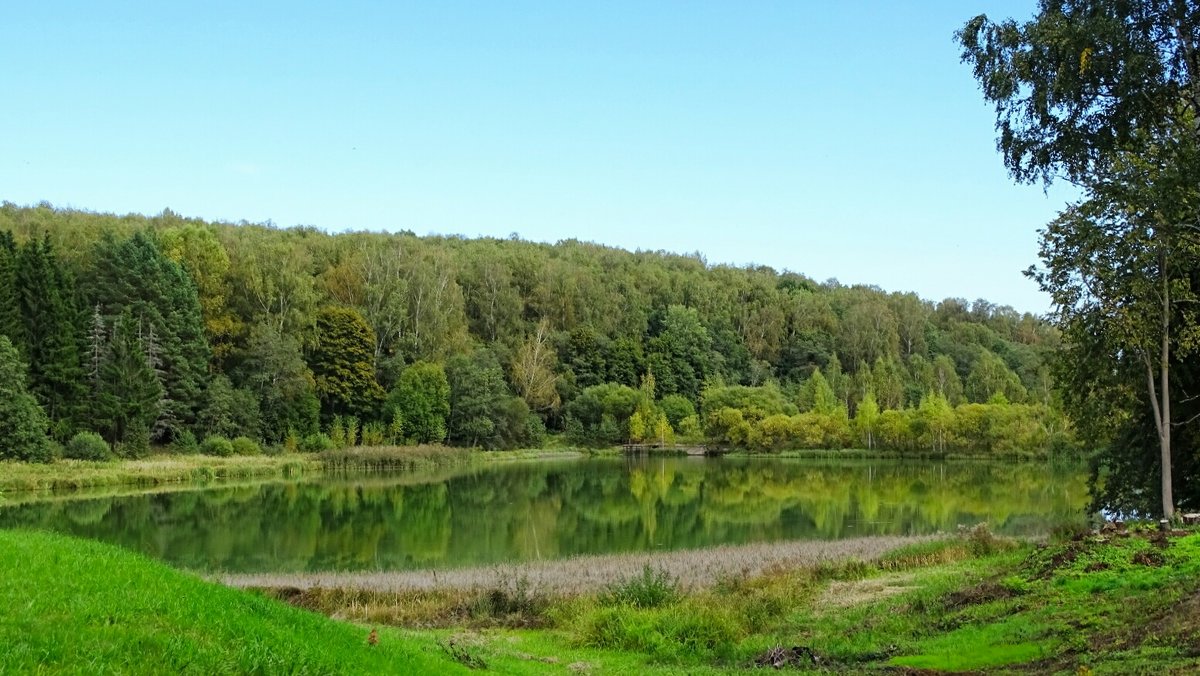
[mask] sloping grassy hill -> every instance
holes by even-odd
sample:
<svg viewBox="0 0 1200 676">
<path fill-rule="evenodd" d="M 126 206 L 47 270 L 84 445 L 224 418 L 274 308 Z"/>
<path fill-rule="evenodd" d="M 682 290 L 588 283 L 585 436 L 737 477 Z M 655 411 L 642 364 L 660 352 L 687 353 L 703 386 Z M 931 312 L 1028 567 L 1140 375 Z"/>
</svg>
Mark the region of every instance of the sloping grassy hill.
<svg viewBox="0 0 1200 676">
<path fill-rule="evenodd" d="M 307 612 L 252 594 L 223 587 L 109 545 L 52 534 L 0 530 L 0 674 L 51 672 L 100 674 L 109 673 L 409 674 L 466 672 L 431 643 L 404 640 L 400 632 L 385 632 L 376 645 L 369 645 L 367 629 Z"/>
</svg>

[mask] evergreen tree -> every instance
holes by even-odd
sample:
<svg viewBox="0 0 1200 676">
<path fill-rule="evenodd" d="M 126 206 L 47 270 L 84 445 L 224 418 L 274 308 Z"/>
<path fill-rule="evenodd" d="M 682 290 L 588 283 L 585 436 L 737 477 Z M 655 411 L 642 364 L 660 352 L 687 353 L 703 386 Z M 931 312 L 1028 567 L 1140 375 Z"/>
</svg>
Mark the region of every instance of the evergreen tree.
<svg viewBox="0 0 1200 676">
<path fill-rule="evenodd" d="M 57 259 L 48 235 L 40 241 L 30 241 L 19 250 L 15 277 L 19 311 L 22 319 L 25 354 L 29 364 L 29 387 L 52 421 L 68 423 L 62 432 L 68 436 L 70 419 L 81 402 L 83 369 L 79 351 L 81 334 L 77 323 L 80 315 L 75 305 L 74 280 Z"/>
<path fill-rule="evenodd" d="M 24 329 L 20 311 L 19 298 L 17 286 L 17 260 L 18 250 L 11 232 L 7 231 L 0 231 L 0 335 L 8 336 L 12 344 L 19 352 L 24 353 Z"/>
<path fill-rule="evenodd" d="M 127 310 L 115 322 L 98 369 L 98 390 L 92 407 L 94 428 L 111 443 L 133 448 L 144 448 L 148 442 L 151 426 L 159 417 L 163 390 L 156 377 L 144 348 L 138 337 L 138 321 Z"/>
<path fill-rule="evenodd" d="M 150 232 L 139 232 L 127 240 L 118 240 L 110 235 L 104 237 L 95 252 L 89 298 L 105 318 L 112 320 L 126 311 L 140 323 L 146 336 L 153 336 L 151 346 L 160 364 L 164 405 L 159 407 L 159 417 L 152 421 L 155 439 L 166 442 L 195 423 L 197 413 L 205 402 L 203 388 L 206 381 L 210 352 L 205 336 L 201 310 L 195 286 L 183 268 L 164 255 Z"/>
<path fill-rule="evenodd" d="M 7 459 L 41 462 L 49 461 L 51 457 L 50 443 L 46 435 L 48 420 L 36 400 L 25 387 L 25 366 L 21 361 L 18 353 L 7 336 L 0 335 L 0 460 Z"/>
</svg>

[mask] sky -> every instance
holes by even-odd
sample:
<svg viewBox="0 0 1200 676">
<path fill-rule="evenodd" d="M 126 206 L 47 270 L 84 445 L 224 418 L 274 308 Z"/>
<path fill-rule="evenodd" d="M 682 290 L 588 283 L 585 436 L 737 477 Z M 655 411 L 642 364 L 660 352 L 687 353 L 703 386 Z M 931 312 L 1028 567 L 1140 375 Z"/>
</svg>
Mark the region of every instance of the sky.
<svg viewBox="0 0 1200 676">
<path fill-rule="evenodd" d="M 1040 314 L 1050 302 L 1020 271 L 1037 262 L 1038 232 L 1073 196 L 1066 188 L 1014 184 L 995 149 L 994 114 L 959 55 L 952 33 L 973 15 L 1030 18 L 1036 0 L 824 1 L 388 2 L 43 2 L 9 3 L 0 53 L 6 101 L 0 114 L 0 201 L 120 213 L 176 212 L 207 219 L 315 226 L 332 232 L 360 229 L 522 238 L 535 241 L 586 240 L 631 249 L 700 252 L 709 263 L 770 265 L 814 278 L 916 292 L 929 299 L 980 298 Z"/>
</svg>

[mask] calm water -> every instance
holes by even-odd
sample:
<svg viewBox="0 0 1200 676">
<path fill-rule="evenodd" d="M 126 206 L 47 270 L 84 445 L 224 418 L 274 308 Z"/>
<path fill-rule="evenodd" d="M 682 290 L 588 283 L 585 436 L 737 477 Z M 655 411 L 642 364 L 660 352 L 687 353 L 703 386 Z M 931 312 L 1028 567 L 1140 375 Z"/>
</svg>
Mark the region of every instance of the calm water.
<svg viewBox="0 0 1200 676">
<path fill-rule="evenodd" d="M 877 534 L 916 534 L 953 530 L 959 525 L 988 521 L 997 532 L 1031 535 L 1081 517 L 1087 498 L 1083 474 L 1032 464 L 939 463 L 919 461 L 732 460 L 673 458 L 629 460 L 619 459 L 500 464 L 450 476 L 367 476 L 147 494 L 47 501 L 0 508 L 0 527 L 36 526 L 112 542 L 187 568 L 243 572 L 454 567 L 582 554 L 699 547 L 713 544 L 800 539 L 832 539 Z"/>
</svg>

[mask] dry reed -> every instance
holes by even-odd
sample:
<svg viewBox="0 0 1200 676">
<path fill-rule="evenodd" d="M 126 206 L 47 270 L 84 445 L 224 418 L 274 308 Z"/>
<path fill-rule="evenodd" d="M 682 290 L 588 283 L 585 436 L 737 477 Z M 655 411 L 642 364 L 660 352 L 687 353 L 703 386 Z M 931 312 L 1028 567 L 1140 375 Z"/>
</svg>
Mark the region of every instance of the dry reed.
<svg viewBox="0 0 1200 676">
<path fill-rule="evenodd" d="M 828 541 L 796 541 L 713 547 L 704 549 L 646 553 L 611 554 L 450 570 L 228 574 L 215 576 L 218 581 L 234 587 L 249 588 L 337 589 L 382 592 L 400 592 L 418 590 L 482 590 L 495 587 L 499 581 L 525 579 L 536 593 L 563 595 L 593 593 L 625 580 L 646 566 L 665 571 L 685 589 L 704 588 L 732 576 L 751 577 L 779 569 L 810 568 L 852 559 L 872 561 L 902 546 L 946 537 L 932 536 L 880 536 Z"/>
</svg>

